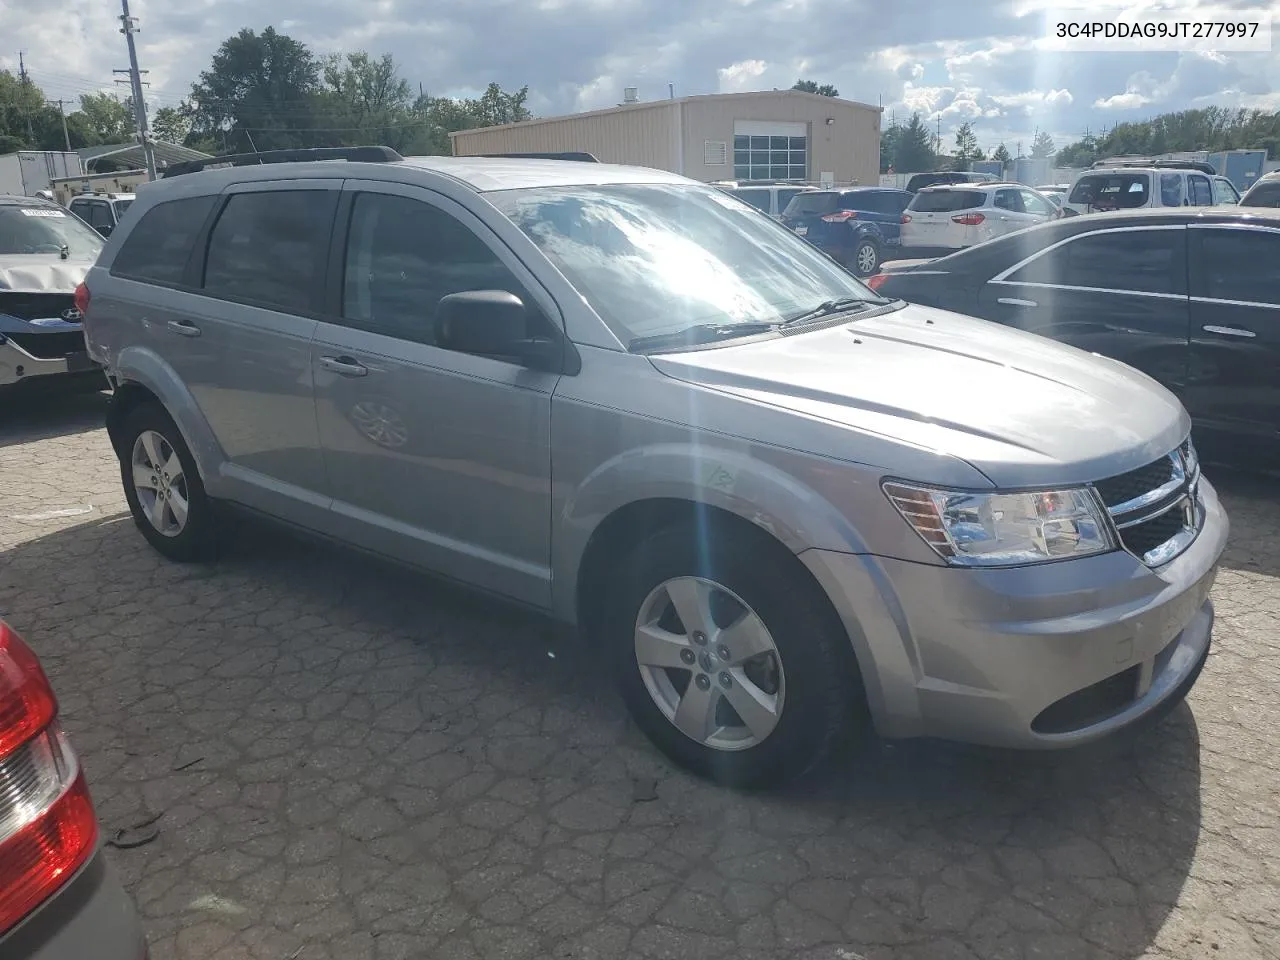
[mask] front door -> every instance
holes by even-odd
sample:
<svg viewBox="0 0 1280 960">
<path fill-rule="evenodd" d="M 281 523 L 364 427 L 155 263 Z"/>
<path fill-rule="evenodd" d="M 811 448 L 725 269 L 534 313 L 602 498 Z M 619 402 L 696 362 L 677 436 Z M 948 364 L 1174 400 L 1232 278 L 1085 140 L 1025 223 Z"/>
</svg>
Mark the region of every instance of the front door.
<svg viewBox="0 0 1280 960">
<path fill-rule="evenodd" d="M 1207 225 L 1190 230 L 1192 354 L 1186 403 L 1206 443 L 1246 445 L 1273 460 L 1280 451 L 1280 278 L 1274 265 L 1280 264 L 1280 230 L 1273 228 Z"/>
<path fill-rule="evenodd" d="M 1076 236 L 1004 271 L 985 284 L 979 296 L 979 315 L 1122 361 L 1150 375 L 1177 394 L 1185 387 L 1189 320 L 1186 281 L 1186 228 L 1177 225 L 1146 228 L 1119 228 Z"/>
<path fill-rule="evenodd" d="M 443 296 L 463 291 L 502 289 L 519 295 L 527 307 L 531 336 L 560 321 L 554 302 L 482 222 L 460 205 L 432 191 L 407 185 L 348 181 L 339 223 L 345 246 L 335 258 L 343 283 L 331 291 L 330 316 L 317 329 L 313 352 L 318 422 L 333 495 L 331 527 L 343 539 L 535 605 L 549 606 L 551 497 L 550 402 L 559 375 L 537 371 L 500 359 L 451 351 L 435 344 L 435 308 Z"/>
</svg>

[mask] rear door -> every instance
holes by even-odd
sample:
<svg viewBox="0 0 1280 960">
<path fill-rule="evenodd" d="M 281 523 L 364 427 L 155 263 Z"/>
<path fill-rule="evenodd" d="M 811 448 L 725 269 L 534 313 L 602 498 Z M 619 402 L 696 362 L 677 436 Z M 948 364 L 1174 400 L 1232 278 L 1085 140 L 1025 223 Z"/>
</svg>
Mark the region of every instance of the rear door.
<svg viewBox="0 0 1280 960">
<path fill-rule="evenodd" d="M 905 212 L 901 239 L 904 246 L 924 248 L 956 248 L 963 245 L 963 226 L 952 218 L 964 216 L 967 211 L 976 211 L 985 205 L 986 195 L 984 191 L 962 188 L 938 187 L 924 189 L 916 194 Z"/>
<path fill-rule="evenodd" d="M 1216 436 L 1207 439 L 1220 442 L 1263 442 L 1273 457 L 1280 438 L 1280 274 L 1274 267 L 1280 263 L 1280 229 L 1239 225 L 1198 225 L 1189 230 L 1191 293 L 1191 360 L 1186 405 L 1200 428 Z"/>
<path fill-rule="evenodd" d="M 1122 361 L 1145 372 L 1181 396 L 1185 388 L 1189 346 L 1189 311 L 1186 270 L 1186 228 L 1178 224 L 1147 227 L 1121 227 L 1077 235 L 1006 268 L 985 284 L 979 295 L 979 315 Z"/>
<path fill-rule="evenodd" d="M 887 190 L 866 190 L 862 191 L 848 191 L 842 194 L 840 208 L 858 212 L 856 220 L 874 226 L 872 232 L 879 242 L 887 246 L 895 246 L 899 243 L 901 230 L 901 215 L 911 198 L 908 194 Z"/>
</svg>

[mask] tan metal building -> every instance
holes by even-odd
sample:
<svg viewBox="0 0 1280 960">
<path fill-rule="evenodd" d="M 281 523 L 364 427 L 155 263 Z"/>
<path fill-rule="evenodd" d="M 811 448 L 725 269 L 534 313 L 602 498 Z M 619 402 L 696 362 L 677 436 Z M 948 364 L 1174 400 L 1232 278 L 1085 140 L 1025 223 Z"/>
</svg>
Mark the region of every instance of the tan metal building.
<svg viewBox="0 0 1280 960">
<path fill-rule="evenodd" d="M 881 107 L 793 90 L 707 95 L 634 103 L 579 114 L 450 133 L 454 155 L 465 156 L 508 153 L 584 151 L 603 161 L 660 168 L 703 181 L 732 180 L 785 180 L 878 183 Z"/>
</svg>

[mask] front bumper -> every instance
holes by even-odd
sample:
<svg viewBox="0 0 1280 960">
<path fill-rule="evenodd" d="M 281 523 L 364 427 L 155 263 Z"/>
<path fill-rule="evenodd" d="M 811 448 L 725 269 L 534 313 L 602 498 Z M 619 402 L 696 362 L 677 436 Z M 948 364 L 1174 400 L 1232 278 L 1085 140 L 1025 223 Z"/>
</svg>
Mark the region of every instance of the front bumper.
<svg viewBox="0 0 1280 960">
<path fill-rule="evenodd" d="M 0 334 L 0 387 L 8 386 L 22 382 L 50 376 L 89 374 L 101 370 L 90 358 L 83 346 L 55 356 L 39 356 L 19 344 L 12 335 Z"/>
<path fill-rule="evenodd" d="M 1190 689 L 1208 652 L 1214 614 L 1208 599 L 1230 526 L 1212 485 L 1201 481 L 1205 522 L 1195 542 L 1169 564 L 1152 570 L 1124 551 L 1072 561 L 996 570 L 965 569 L 809 549 L 800 555 L 831 598 L 853 642 L 877 731 L 888 737 L 931 736 L 1001 747 L 1046 749 L 1079 745 L 1107 736 L 1169 706 Z"/>
<path fill-rule="evenodd" d="M 86 865 L 51 898 L 0 940 L 0 958 L 7 960 L 143 960 L 147 955 L 147 946 L 135 908 L 116 874 L 99 850 Z"/>
</svg>

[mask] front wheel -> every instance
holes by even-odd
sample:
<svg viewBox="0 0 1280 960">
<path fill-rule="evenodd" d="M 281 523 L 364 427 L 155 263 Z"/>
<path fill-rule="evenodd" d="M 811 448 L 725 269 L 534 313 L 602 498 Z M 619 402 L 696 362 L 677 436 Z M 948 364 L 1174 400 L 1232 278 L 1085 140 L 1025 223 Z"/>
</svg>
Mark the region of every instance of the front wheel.
<svg viewBox="0 0 1280 960">
<path fill-rule="evenodd" d="M 824 614 L 827 599 L 783 548 L 711 529 L 672 528 L 658 532 L 639 544 L 621 566 L 609 607 L 608 630 L 619 686 L 633 718 L 650 739 L 674 761 L 701 775 L 741 787 L 777 786 L 802 775 L 821 761 L 851 717 L 851 695 L 857 688 L 837 645 L 848 642 Z"/>
<path fill-rule="evenodd" d="M 874 274 L 878 269 L 882 261 L 879 247 L 872 239 L 862 238 L 856 243 L 851 260 L 853 271 L 858 277 L 865 278 Z"/>
<path fill-rule="evenodd" d="M 213 505 L 206 494 L 193 457 L 174 421 L 158 403 L 148 401 L 131 411 L 123 424 L 120 449 L 121 473 L 126 499 L 137 526 L 151 545 L 170 559 L 185 561 L 209 559 L 214 553 L 214 522 Z"/>
</svg>

